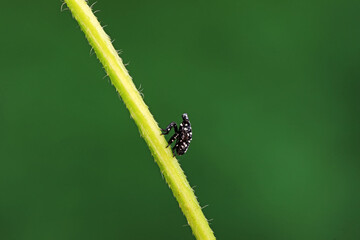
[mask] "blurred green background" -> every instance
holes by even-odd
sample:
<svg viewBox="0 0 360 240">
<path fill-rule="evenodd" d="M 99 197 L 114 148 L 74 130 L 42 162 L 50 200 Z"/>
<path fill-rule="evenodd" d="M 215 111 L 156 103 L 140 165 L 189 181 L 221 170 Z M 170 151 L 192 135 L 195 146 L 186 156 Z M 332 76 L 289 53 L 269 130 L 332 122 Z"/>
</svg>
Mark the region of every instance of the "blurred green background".
<svg viewBox="0 0 360 240">
<path fill-rule="evenodd" d="M 99 0 L 95 7 L 99 19 L 114 42 L 115 48 L 124 50 L 122 56 L 137 86 L 143 89 L 145 101 L 161 127 L 172 121 L 180 121 L 182 112 L 188 113 L 193 126 L 193 141 L 187 154 L 178 158 L 202 206 L 209 205 L 204 211 L 218 239 L 305 240 L 360 240 L 360 107 L 360 13 L 360 1 L 150 1 Z M 178 206 L 128 112 L 111 85 L 95 55 L 90 54 L 90 47 L 69 11 L 60 12 L 61 1 L 6 1 L 1 3 L 0 116 L 0 240 L 56 239 L 194 239 Z"/>
</svg>

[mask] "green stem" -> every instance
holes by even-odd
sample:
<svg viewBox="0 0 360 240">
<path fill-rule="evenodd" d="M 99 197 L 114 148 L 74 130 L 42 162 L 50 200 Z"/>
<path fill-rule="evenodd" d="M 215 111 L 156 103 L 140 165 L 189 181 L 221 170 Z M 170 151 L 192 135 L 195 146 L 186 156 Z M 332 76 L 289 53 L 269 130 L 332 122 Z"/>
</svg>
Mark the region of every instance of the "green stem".
<svg viewBox="0 0 360 240">
<path fill-rule="evenodd" d="M 189 224 L 192 229 L 193 233 L 197 239 L 215 239 L 214 235 L 201 209 L 192 189 L 189 184 L 176 158 L 173 157 L 170 148 L 165 148 L 167 144 L 165 139 L 161 134 L 160 130 L 156 122 L 135 86 L 122 61 L 113 46 L 108 36 L 105 32 L 87 4 L 84 0 L 65 0 L 68 7 L 79 24 L 90 44 L 93 48 L 97 56 L 103 65 L 114 86 L 122 98 L 131 115 L 139 129 L 142 136 L 145 140 L 154 158 L 179 204 L 182 211 L 186 217 Z"/>
</svg>

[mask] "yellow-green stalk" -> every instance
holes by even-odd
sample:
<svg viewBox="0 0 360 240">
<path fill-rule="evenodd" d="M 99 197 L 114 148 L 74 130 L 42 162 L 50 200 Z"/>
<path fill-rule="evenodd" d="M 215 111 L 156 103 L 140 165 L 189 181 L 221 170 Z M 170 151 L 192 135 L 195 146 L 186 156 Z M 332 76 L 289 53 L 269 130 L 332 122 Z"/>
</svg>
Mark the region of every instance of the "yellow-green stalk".
<svg viewBox="0 0 360 240">
<path fill-rule="evenodd" d="M 105 69 L 113 84 L 120 95 L 139 129 L 141 135 L 145 140 L 154 158 L 179 204 L 179 205 L 187 220 L 195 236 L 198 240 L 215 239 L 214 235 L 201 209 L 192 189 L 189 184 L 176 158 L 173 157 L 170 149 L 166 148 L 167 144 L 165 139 L 161 134 L 159 127 L 139 93 L 125 67 L 121 59 L 114 48 L 108 36 L 104 31 L 91 9 L 87 4 L 85 0 L 65 0 L 65 2 L 80 26 L 86 37 Z"/>
</svg>

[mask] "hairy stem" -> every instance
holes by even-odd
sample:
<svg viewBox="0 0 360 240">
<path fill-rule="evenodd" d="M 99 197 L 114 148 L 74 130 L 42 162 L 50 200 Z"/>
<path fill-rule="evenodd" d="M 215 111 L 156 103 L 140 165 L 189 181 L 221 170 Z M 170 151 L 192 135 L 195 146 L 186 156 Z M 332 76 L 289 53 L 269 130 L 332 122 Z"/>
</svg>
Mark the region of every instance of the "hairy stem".
<svg viewBox="0 0 360 240">
<path fill-rule="evenodd" d="M 90 8 L 84 0 L 65 0 L 68 7 L 79 24 L 86 37 L 105 69 L 113 84 L 120 95 L 139 129 L 142 136 L 145 140 L 154 158 L 179 204 L 182 211 L 186 217 L 189 225 L 192 229 L 193 233 L 197 239 L 215 239 L 213 232 L 212 232 L 195 196 L 176 158 L 173 157 L 170 149 L 165 148 L 167 144 L 165 139 L 161 134 L 160 130 L 156 122 L 135 86 L 121 59 L 112 45 L 110 39 L 103 29 Z"/>
</svg>

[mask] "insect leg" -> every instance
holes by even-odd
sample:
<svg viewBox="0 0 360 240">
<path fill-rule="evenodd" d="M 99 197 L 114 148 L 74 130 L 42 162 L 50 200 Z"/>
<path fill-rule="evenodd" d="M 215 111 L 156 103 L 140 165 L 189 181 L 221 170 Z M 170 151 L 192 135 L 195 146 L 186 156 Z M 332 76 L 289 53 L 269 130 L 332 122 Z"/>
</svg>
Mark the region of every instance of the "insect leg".
<svg viewBox="0 0 360 240">
<path fill-rule="evenodd" d="M 176 144 L 173 148 L 172 146 L 173 157 L 175 157 L 175 153 L 177 145 Z"/>
<path fill-rule="evenodd" d="M 171 122 L 165 129 L 160 129 L 162 130 L 162 134 L 160 135 L 165 135 L 169 133 L 173 127 L 176 133 L 177 132 L 178 132 L 177 124 L 175 122 Z"/>
<path fill-rule="evenodd" d="M 171 144 L 172 143 L 178 138 L 179 134 L 177 133 L 176 133 L 169 139 L 167 147 L 169 147 Z"/>
</svg>

